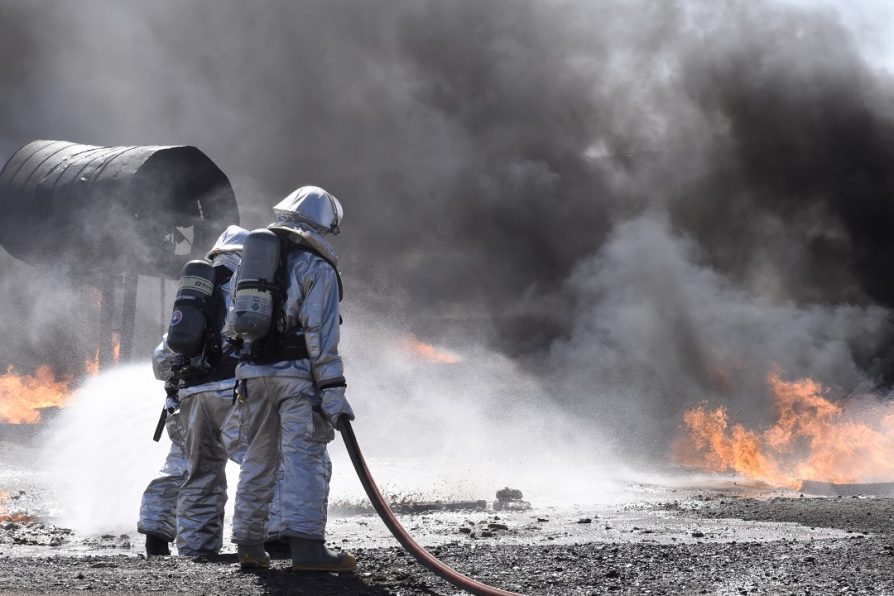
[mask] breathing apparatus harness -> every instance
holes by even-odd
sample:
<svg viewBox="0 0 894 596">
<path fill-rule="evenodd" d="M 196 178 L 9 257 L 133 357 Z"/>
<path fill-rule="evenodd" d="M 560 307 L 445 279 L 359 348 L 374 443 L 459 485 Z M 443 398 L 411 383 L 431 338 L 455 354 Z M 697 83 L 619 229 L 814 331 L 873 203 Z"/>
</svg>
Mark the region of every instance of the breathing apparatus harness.
<svg viewBox="0 0 894 596">
<path fill-rule="evenodd" d="M 178 357 L 182 362 L 179 372 L 179 388 L 186 388 L 217 381 L 232 379 L 235 375 L 235 370 L 239 359 L 233 355 L 234 347 L 226 344 L 223 340 L 220 331 L 226 316 L 226 305 L 221 287 L 228 282 L 232 276 L 232 272 L 223 267 L 217 267 L 226 271 L 224 275 L 216 276 L 214 289 L 211 297 L 205 300 L 201 307 L 204 315 L 209 324 L 207 325 L 201 353 L 197 356 L 190 359 Z"/>
<path fill-rule="evenodd" d="M 167 417 L 176 410 L 170 404 L 177 401 L 179 390 L 204 384 L 233 378 L 238 360 L 233 354 L 234 346 L 224 346 L 220 331 L 226 312 L 222 288 L 232 277 L 232 273 L 227 267 L 212 267 L 210 276 L 207 272 L 210 263 L 201 260 L 188 263 L 181 278 L 181 286 L 174 303 L 172 318 L 168 336 L 169 346 L 176 355 L 171 366 L 171 375 L 165 383 L 166 403 L 162 410 L 153 437 L 154 441 L 159 442 Z M 173 333 L 174 328 L 182 325 L 187 329 L 185 339 Z M 208 285 L 211 285 L 211 292 L 207 292 Z"/>
<path fill-rule="evenodd" d="M 286 329 L 287 321 L 285 310 L 285 288 L 287 283 L 289 257 L 297 252 L 304 251 L 312 253 L 328 262 L 333 268 L 337 276 L 340 302 L 343 296 L 343 289 L 341 275 L 335 263 L 319 251 L 309 245 L 296 243 L 280 232 L 277 236 L 280 242 L 279 261 L 272 281 L 264 279 L 248 279 L 237 282 L 236 291 L 249 290 L 268 292 L 272 295 L 272 319 L 269 330 L 264 337 L 251 342 L 248 350 L 240 350 L 239 361 L 263 365 L 278 362 L 307 359 L 309 358 L 302 327 Z"/>
<path fill-rule="evenodd" d="M 270 327 L 265 336 L 250 343 L 247 350 L 240 350 L 240 361 L 255 364 L 270 364 L 281 361 L 305 359 L 309 357 L 301 328 L 294 329 L 292 333 L 286 333 L 286 318 L 284 306 L 288 256 L 292 248 L 284 238 L 279 237 L 280 246 L 279 259 L 273 280 L 261 279 L 240 280 L 237 284 L 236 292 L 245 290 L 270 293 L 272 300 L 272 311 Z"/>
</svg>

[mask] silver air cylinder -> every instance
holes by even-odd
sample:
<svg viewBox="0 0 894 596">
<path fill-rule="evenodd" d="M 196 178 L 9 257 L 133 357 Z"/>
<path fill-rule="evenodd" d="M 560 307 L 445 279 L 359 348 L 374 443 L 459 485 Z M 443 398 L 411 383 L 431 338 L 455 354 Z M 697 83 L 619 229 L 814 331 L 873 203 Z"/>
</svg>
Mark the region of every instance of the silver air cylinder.
<svg viewBox="0 0 894 596">
<path fill-rule="evenodd" d="M 194 260 L 187 263 L 183 268 L 168 331 L 167 339 L 168 345 L 174 353 L 188 358 L 197 355 L 203 348 L 207 319 L 207 310 L 214 288 L 215 273 L 210 262 L 203 260 Z"/>
<path fill-rule="evenodd" d="M 234 306 L 234 331 L 246 342 L 252 342 L 262 338 L 268 333 L 272 320 L 274 306 L 275 276 L 279 264 L 281 247 L 280 240 L 273 232 L 263 228 L 252 231 L 245 239 L 242 258 L 237 279 Z"/>
</svg>

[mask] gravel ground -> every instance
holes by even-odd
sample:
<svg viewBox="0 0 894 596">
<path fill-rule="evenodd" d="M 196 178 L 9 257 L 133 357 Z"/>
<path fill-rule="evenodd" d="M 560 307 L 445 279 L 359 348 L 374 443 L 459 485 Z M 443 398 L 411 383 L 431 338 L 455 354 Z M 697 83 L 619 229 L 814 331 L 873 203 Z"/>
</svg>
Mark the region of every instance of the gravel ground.
<svg viewBox="0 0 894 596">
<path fill-rule="evenodd" d="M 493 515 L 476 520 L 462 515 L 425 515 L 406 520 L 442 560 L 481 581 L 527 594 L 894 594 L 894 499 L 852 498 L 744 497 L 727 491 L 653 503 L 635 503 L 595 514 L 589 523 L 573 519 L 579 512 L 529 512 L 492 521 Z M 299 574 L 288 571 L 285 561 L 275 561 L 273 570 L 249 573 L 240 571 L 232 553 L 216 561 L 194 561 L 173 557 L 147 559 L 139 554 L 135 536 L 111 536 L 76 539 L 68 531 L 36 522 L 0 522 L 0 588 L 4 593 L 97 591 L 134 593 L 247 594 L 454 594 L 458 591 L 418 566 L 411 557 L 396 547 L 351 548 L 360 562 L 356 574 Z M 335 520 L 343 536 L 349 529 L 372 525 L 370 518 L 355 517 Z M 476 527 L 479 534 L 487 526 L 487 538 L 470 536 Z"/>
<path fill-rule="evenodd" d="M 627 502 L 613 506 L 539 507 L 523 512 L 437 512 L 399 516 L 412 535 L 446 563 L 485 583 L 526 594 L 718 594 L 894 594 L 894 498 L 810 498 L 794 493 L 719 481 L 711 489 L 631 485 Z M 356 574 L 300 574 L 289 571 L 286 561 L 276 561 L 270 571 L 241 572 L 229 545 L 217 561 L 199 561 L 173 557 L 147 559 L 142 553 L 142 537 L 137 534 L 82 536 L 53 522 L 50 492 L 39 474 L 27 469 L 32 454 L 22 446 L 0 443 L 7 465 L 0 466 L 0 593 L 124 593 L 378 595 L 451 595 L 459 591 L 422 568 L 396 545 L 376 516 L 368 515 L 333 515 L 329 527 L 330 546 L 348 548 L 359 558 Z"/>
</svg>

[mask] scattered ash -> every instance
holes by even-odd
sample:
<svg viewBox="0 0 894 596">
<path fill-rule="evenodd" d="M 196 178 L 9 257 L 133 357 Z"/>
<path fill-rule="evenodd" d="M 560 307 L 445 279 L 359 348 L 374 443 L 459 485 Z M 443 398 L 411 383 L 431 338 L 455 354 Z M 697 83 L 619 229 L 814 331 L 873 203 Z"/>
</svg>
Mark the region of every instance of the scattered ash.
<svg viewBox="0 0 894 596">
<path fill-rule="evenodd" d="M 55 547 L 70 543 L 72 535 L 72 530 L 44 524 L 21 514 L 0 516 L 0 545 L 19 545 Z M 5 516 L 7 520 L 2 521 Z"/>
<path fill-rule="evenodd" d="M 116 535 L 107 534 L 102 536 L 84 538 L 81 542 L 85 547 L 96 549 L 131 549 L 132 544 L 130 536 L 126 534 Z"/>
<path fill-rule="evenodd" d="M 418 500 L 405 498 L 400 500 L 390 502 L 389 505 L 396 514 L 416 514 L 440 511 L 484 511 L 488 509 L 486 500 Z M 340 500 L 329 504 L 329 514 L 343 517 L 365 515 L 375 515 L 375 510 L 369 500 L 356 501 Z"/>
<path fill-rule="evenodd" d="M 632 503 L 615 507 L 566 509 L 540 508 L 525 513 L 461 512 L 437 511 L 400 517 L 408 529 L 441 560 L 478 580 L 525 594 L 752 594 L 894 594 L 894 498 L 808 498 L 768 494 L 765 498 L 708 491 L 675 499 Z M 417 564 L 411 556 L 391 542 L 374 542 L 363 537 L 381 523 L 373 516 L 333 518 L 329 547 L 350 549 L 359 559 L 355 574 L 297 574 L 288 570 L 288 561 L 274 561 L 271 571 L 241 572 L 232 553 L 210 561 L 171 557 L 146 559 L 133 536 L 78 537 L 65 530 L 36 522 L 9 527 L 0 523 L 0 587 L 11 592 L 81 591 L 128 593 L 209 593 L 350 595 L 452 595 L 458 591 Z M 32 543 L 7 542 L 7 538 L 31 536 Z M 50 542 L 53 535 L 64 541 L 59 547 Z M 89 555 L 76 552 L 83 547 L 93 549 Z"/>
</svg>

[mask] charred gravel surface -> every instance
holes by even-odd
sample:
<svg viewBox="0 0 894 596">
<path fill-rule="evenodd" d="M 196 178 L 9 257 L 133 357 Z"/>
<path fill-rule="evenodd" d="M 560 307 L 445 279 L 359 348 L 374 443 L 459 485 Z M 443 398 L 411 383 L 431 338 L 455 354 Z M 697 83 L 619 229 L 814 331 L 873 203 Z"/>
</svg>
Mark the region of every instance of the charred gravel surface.
<svg viewBox="0 0 894 596">
<path fill-rule="evenodd" d="M 775 521 L 792 522 L 813 527 L 833 527 L 856 533 L 879 533 L 894 536 L 894 498 L 847 497 L 827 498 L 783 498 L 777 497 L 766 500 L 751 498 L 708 498 L 702 497 L 680 508 L 693 510 L 704 517 L 731 518 L 759 521 Z"/>
<path fill-rule="evenodd" d="M 484 541 L 473 540 L 456 528 L 458 538 L 431 549 L 448 564 L 489 584 L 529 594 L 894 594 L 894 499 L 834 498 L 743 498 L 722 494 L 640 506 L 663 515 L 714 523 L 718 520 L 744 519 L 756 524 L 781 521 L 819 528 L 837 528 L 848 532 L 841 538 L 806 540 L 785 538 L 752 542 L 714 541 L 695 530 L 689 543 L 671 544 L 646 541 L 588 541 L 584 532 L 577 544 L 539 544 L 535 534 L 527 544 L 505 544 L 498 537 Z M 456 590 L 417 565 L 409 555 L 395 547 L 352 549 L 359 561 L 357 574 L 300 574 L 289 571 L 285 561 L 275 561 L 272 570 L 250 573 L 240 571 L 232 554 L 215 561 L 194 561 L 173 557 L 150 559 L 130 554 L 56 556 L 50 543 L 34 540 L 29 547 L 2 537 L 21 536 L 28 523 L 7 529 L 0 523 L 0 590 L 7 593 L 88 591 L 137 593 L 252 594 L 454 594 Z M 114 553 L 117 540 L 107 536 L 107 548 Z M 43 525 L 46 531 L 62 537 L 64 532 Z M 29 531 L 38 536 L 43 531 L 36 526 Z"/>
</svg>

